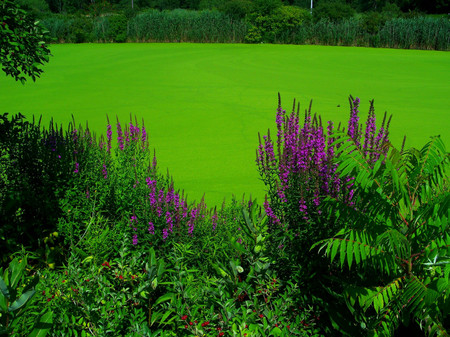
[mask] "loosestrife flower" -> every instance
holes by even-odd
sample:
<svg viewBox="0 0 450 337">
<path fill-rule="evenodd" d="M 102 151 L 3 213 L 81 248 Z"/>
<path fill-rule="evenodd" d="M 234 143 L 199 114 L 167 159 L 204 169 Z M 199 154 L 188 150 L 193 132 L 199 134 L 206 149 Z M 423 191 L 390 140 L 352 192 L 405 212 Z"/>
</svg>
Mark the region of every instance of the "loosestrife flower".
<svg viewBox="0 0 450 337">
<path fill-rule="evenodd" d="M 76 161 L 75 166 L 74 173 L 79 173 L 79 163 L 77 162 Z"/>
<path fill-rule="evenodd" d="M 108 121 L 107 130 L 107 152 L 110 153 L 112 145 L 111 146 L 112 136 L 112 128 L 110 124 L 109 123 Z"/>
<path fill-rule="evenodd" d="M 166 224 L 167 222 L 169 232 L 172 232 L 173 228 L 173 222 L 171 214 L 168 210 L 166 213 Z"/>
<path fill-rule="evenodd" d="M 165 227 L 163 230 L 163 240 L 165 241 L 167 239 L 168 235 L 168 231 Z"/>
<path fill-rule="evenodd" d="M 103 169 L 102 171 L 104 179 L 107 179 L 108 177 L 107 169 L 106 164 L 103 164 Z"/>
<path fill-rule="evenodd" d="M 124 148 L 124 144 L 122 128 L 121 127 L 120 122 L 117 122 L 117 132 L 118 136 L 117 138 L 119 145 L 120 150 L 123 150 Z"/>
<path fill-rule="evenodd" d="M 138 243 L 138 238 L 137 234 L 134 234 L 133 237 L 133 245 L 137 245 Z"/>
<path fill-rule="evenodd" d="M 147 135 L 146 130 L 144 126 L 142 126 L 142 132 L 141 136 L 142 146 L 144 150 L 146 148 L 147 140 Z"/>
<path fill-rule="evenodd" d="M 148 224 L 149 224 L 148 230 L 150 234 L 154 235 L 155 234 L 155 230 L 153 222 L 149 222 Z"/>
<path fill-rule="evenodd" d="M 216 229 L 218 217 L 216 209 L 215 208 L 214 213 L 212 217 L 213 231 Z"/>
</svg>

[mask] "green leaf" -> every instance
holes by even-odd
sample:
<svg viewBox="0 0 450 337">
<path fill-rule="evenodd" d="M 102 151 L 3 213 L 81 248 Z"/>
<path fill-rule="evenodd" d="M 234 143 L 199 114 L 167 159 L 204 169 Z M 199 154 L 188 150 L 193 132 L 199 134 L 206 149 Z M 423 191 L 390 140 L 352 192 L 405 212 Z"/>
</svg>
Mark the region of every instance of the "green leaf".
<svg viewBox="0 0 450 337">
<path fill-rule="evenodd" d="M 350 270 L 351 268 L 351 267 L 353 259 L 353 246 L 354 242 L 353 236 L 353 232 L 351 232 L 350 236 L 350 240 L 351 241 L 347 242 L 347 260 L 349 268 Z"/>
<path fill-rule="evenodd" d="M 19 309 L 26 304 L 28 300 L 32 298 L 32 297 L 37 292 L 33 289 L 23 293 L 16 301 L 15 300 L 7 310 L 11 312 L 16 310 Z"/>
<path fill-rule="evenodd" d="M 175 296 L 175 294 L 173 293 L 167 293 L 163 295 L 156 300 L 155 305 L 157 305 L 163 302 L 172 300 Z"/>
<path fill-rule="evenodd" d="M 340 250 L 340 261 L 341 267 L 342 269 L 346 258 L 346 246 L 347 242 L 344 240 L 341 241 Z"/>
<path fill-rule="evenodd" d="M 172 312 L 170 311 L 166 311 L 161 318 L 160 321 L 161 324 L 164 323 L 164 322 Z"/>
<path fill-rule="evenodd" d="M 361 259 L 360 258 L 360 242 L 359 237 L 357 232 L 355 232 L 355 239 L 356 243 L 354 245 L 355 262 L 357 265 L 359 264 Z"/>
<path fill-rule="evenodd" d="M 332 263 L 336 255 L 340 245 L 341 241 L 342 240 L 336 239 L 334 240 L 336 241 L 331 242 L 332 246 L 331 255 L 330 259 Z"/>
<path fill-rule="evenodd" d="M 281 336 L 282 332 L 282 330 L 280 328 L 276 327 L 272 329 L 270 333 L 272 334 L 270 335 L 277 336 Z"/>
<path fill-rule="evenodd" d="M 8 300 L 10 296 L 8 288 L 3 279 L 1 275 L 0 276 L 0 290 L 4 297 L 5 296 Z"/>
<path fill-rule="evenodd" d="M 41 316 L 39 320 L 35 325 L 33 330 L 28 337 L 43 337 L 47 335 L 47 334 L 50 330 L 52 326 L 53 321 L 52 318 L 53 315 L 51 311 L 50 311 Z"/>
<path fill-rule="evenodd" d="M 19 281 L 23 275 L 23 272 L 26 266 L 27 262 L 26 255 L 19 264 L 18 262 L 18 258 L 15 258 L 12 262 L 11 260 L 10 267 L 11 271 L 10 286 L 12 288 L 16 288 Z"/>
</svg>

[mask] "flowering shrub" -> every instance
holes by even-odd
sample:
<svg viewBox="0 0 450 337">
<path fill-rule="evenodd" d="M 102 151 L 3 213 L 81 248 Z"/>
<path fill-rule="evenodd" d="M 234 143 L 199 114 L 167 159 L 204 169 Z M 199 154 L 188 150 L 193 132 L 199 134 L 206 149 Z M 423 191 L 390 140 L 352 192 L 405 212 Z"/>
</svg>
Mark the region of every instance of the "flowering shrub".
<svg viewBox="0 0 450 337">
<path fill-rule="evenodd" d="M 116 121 L 117 138 L 114 144 L 113 127 L 108 121 L 106 139 L 100 138 L 98 144 L 89 131 L 74 130 L 73 139 L 75 144 L 73 173 L 72 171 L 73 188 L 67 191 L 65 198 L 61 200 L 61 207 L 66 215 L 60 219 L 58 229 L 66 238 L 66 242 L 76 243 L 89 229 L 83 223 L 91 223 L 100 215 L 108 220 L 107 226 L 109 230 L 128 233 L 132 245 L 146 247 L 163 245 L 174 238 L 193 236 L 197 225 L 206 214 L 206 206 L 203 201 L 197 205 L 189 205 L 183 194 L 175 190 L 173 182 L 169 177 L 165 177 L 158 173 L 156 156 L 149 146 L 145 126 L 131 120 L 126 126 Z M 117 145 L 114 153 L 112 144 Z"/>
<path fill-rule="evenodd" d="M 295 101 L 293 111 L 288 115 L 282 108 L 280 99 L 276 117 L 277 133 L 274 141 L 269 131 L 260 141 L 256 160 L 261 177 L 268 188 L 268 196 L 264 203 L 266 214 L 270 218 L 271 246 L 273 253 L 293 265 L 300 263 L 304 264 L 311 244 L 326 237 L 338 228 L 333 222 L 327 222 L 320 208 L 322 200 L 328 196 L 352 202 L 352 177 L 341 178 L 336 174 L 335 149 L 333 134 L 334 126 L 332 122 L 328 122 L 327 131 L 324 130 L 320 117 L 311 115 L 311 105 L 305 113 L 304 120 L 300 121 L 299 106 L 295 112 Z M 366 155 L 374 160 L 387 151 L 389 119 L 386 124 L 386 114 L 378 133 L 376 133 L 375 116 L 373 101 L 371 102 L 365 132 L 359 120 L 359 99 L 350 97 L 350 115 L 347 131 L 348 135 L 362 147 Z"/>
</svg>

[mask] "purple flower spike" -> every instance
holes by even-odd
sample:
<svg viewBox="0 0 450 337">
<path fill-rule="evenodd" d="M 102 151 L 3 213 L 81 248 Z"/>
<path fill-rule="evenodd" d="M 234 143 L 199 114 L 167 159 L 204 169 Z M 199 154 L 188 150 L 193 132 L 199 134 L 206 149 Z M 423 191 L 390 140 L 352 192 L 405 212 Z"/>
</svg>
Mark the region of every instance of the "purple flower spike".
<svg viewBox="0 0 450 337">
<path fill-rule="evenodd" d="M 148 224 L 149 224 L 148 230 L 150 234 L 154 235 L 155 234 L 155 230 L 153 222 L 149 222 Z"/>
<path fill-rule="evenodd" d="M 112 145 L 111 147 L 112 135 L 112 128 L 110 124 L 108 122 L 107 129 L 107 152 L 110 153 L 111 149 Z"/>
<path fill-rule="evenodd" d="M 120 150 L 123 150 L 124 148 L 124 144 L 122 128 L 121 127 L 120 122 L 117 122 L 117 132 L 118 136 L 117 138 L 119 145 Z"/>
</svg>

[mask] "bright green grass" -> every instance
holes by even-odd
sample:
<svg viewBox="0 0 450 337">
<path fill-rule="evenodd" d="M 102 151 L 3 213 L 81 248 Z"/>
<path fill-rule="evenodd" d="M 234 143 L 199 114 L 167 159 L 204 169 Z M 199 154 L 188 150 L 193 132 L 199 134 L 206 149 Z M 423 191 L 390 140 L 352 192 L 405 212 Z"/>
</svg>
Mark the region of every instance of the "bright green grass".
<svg viewBox="0 0 450 337">
<path fill-rule="evenodd" d="M 198 199 L 205 192 L 208 205 L 220 204 L 225 196 L 228 201 L 233 193 L 239 198 L 245 193 L 263 199 L 264 187 L 259 178 L 255 162 L 255 150 L 258 144 L 258 132 L 264 133 L 274 125 L 278 91 L 282 94 L 283 107 L 290 111 L 294 97 L 300 100 L 304 109 L 313 98 L 313 111 L 321 113 L 323 120 L 345 121 L 349 113 L 347 97 L 351 94 L 362 98 L 361 116 L 366 116 L 370 99 L 375 98 L 375 106 L 379 119 L 386 110 L 394 115 L 391 130 L 391 139 L 398 146 L 406 133 L 408 146 L 423 146 L 431 135 L 441 134 L 446 144 L 450 145 L 449 107 L 450 103 L 450 54 L 445 52 L 337 47 L 277 45 L 168 44 L 86 44 L 82 45 L 52 45 L 53 58 L 45 67 L 43 76 L 35 83 L 30 82 L 23 86 L 9 78 L 0 78 L 0 92 L 1 112 L 21 112 L 27 116 L 43 114 L 47 122 L 51 116 L 66 126 L 73 113 L 78 123 L 88 120 L 90 128 L 100 133 L 106 132 L 106 113 L 113 119 L 117 114 L 123 123 L 128 122 L 130 113 L 144 120 L 150 135 L 150 144 L 156 148 L 159 165 L 163 172 L 168 168 L 178 188 L 183 188 L 192 199 Z"/>
</svg>

